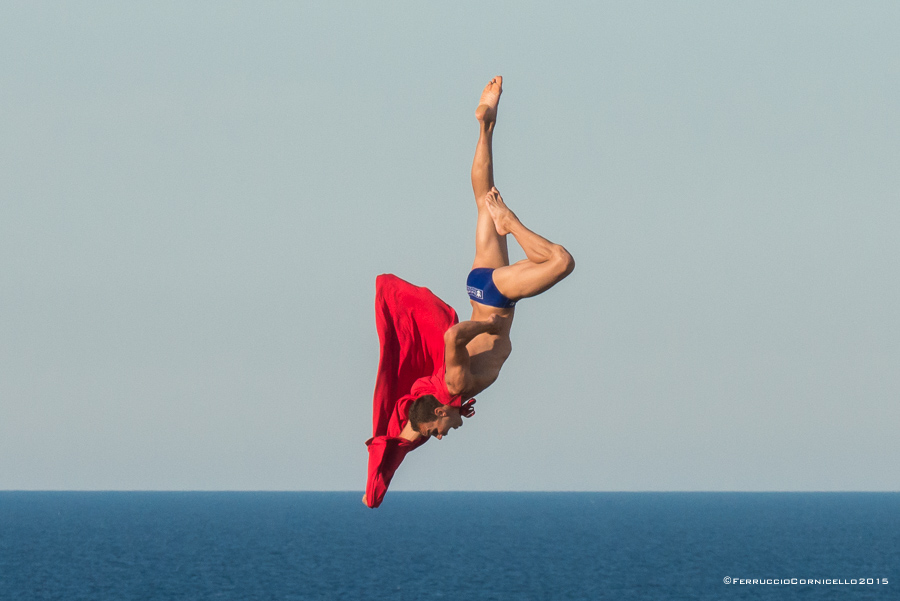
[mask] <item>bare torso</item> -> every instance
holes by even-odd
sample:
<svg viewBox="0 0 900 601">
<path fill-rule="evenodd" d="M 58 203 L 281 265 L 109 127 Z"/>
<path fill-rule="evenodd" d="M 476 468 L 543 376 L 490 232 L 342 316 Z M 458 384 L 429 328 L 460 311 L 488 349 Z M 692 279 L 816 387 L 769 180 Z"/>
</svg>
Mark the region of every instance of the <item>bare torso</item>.
<svg viewBox="0 0 900 601">
<path fill-rule="evenodd" d="M 499 334 L 481 333 L 474 338 L 465 346 L 470 358 L 469 368 L 473 377 L 473 385 L 462 392 L 462 397 L 471 398 L 482 392 L 496 380 L 503 365 L 510 354 L 512 349 L 510 334 L 515 308 L 506 309 L 493 307 L 470 301 L 473 308 L 471 320 L 476 321 L 486 321 L 496 314 L 504 319 L 504 324 Z"/>
<path fill-rule="evenodd" d="M 462 378 L 467 384 L 462 390 L 453 390 L 448 379 L 448 388 L 452 394 L 459 394 L 463 399 L 468 400 L 480 393 L 495 382 L 504 363 L 511 353 L 510 331 L 514 314 L 514 308 L 506 309 L 487 306 L 471 301 L 473 311 L 471 321 L 456 325 L 451 330 L 463 325 L 482 325 L 492 320 L 492 316 L 496 315 L 501 318 L 495 333 L 487 332 L 477 334 L 465 345 L 467 377 Z M 422 434 L 414 430 L 408 420 L 404 425 L 400 437 L 412 442 L 421 438 Z M 449 354 L 445 359 L 449 364 Z"/>
</svg>

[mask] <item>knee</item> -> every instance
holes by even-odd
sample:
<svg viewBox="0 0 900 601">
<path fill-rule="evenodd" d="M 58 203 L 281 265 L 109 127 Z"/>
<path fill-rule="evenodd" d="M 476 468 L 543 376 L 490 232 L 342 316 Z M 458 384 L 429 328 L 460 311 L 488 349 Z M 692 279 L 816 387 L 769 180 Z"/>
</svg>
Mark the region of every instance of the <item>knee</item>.
<svg viewBox="0 0 900 601">
<path fill-rule="evenodd" d="M 553 258 L 559 267 L 560 275 L 560 279 L 565 277 L 572 273 L 575 267 L 575 261 L 571 254 L 561 245 L 554 245 L 553 252 Z"/>
</svg>

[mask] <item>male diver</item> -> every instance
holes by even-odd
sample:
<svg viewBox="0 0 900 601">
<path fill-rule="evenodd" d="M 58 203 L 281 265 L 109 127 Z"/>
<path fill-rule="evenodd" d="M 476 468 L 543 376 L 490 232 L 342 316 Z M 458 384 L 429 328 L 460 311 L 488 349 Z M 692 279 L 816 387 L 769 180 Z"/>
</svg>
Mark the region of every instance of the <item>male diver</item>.
<svg viewBox="0 0 900 601">
<path fill-rule="evenodd" d="M 376 300 L 376 317 L 382 348 L 375 398 L 375 436 L 369 440 L 369 479 L 363 501 L 369 507 L 379 506 L 392 477 L 406 453 L 433 437 L 439 440 L 462 424 L 462 418 L 474 414 L 471 399 L 491 385 L 496 379 L 512 348 L 509 336 L 517 301 L 546 291 L 574 271 L 574 260 L 566 249 L 529 230 L 507 206 L 493 182 L 492 143 L 503 79 L 498 75 L 484 88 L 475 115 L 481 127 L 470 176 L 478 212 L 475 259 L 466 283 L 472 309 L 471 320 L 457 323 L 455 312 L 425 288 L 419 288 L 390 275 L 378 276 Z M 512 234 L 525 253 L 526 259 L 509 265 L 507 235 Z M 417 354 L 427 356 L 423 363 L 413 366 L 402 363 L 415 345 Z"/>
</svg>

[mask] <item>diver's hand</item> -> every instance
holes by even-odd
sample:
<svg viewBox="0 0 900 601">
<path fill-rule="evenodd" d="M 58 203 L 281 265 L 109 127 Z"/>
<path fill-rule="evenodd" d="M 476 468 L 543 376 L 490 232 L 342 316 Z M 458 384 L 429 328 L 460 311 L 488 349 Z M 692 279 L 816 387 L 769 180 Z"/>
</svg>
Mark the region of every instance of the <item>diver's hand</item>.
<svg viewBox="0 0 900 601">
<path fill-rule="evenodd" d="M 502 332 L 508 318 L 504 318 L 497 314 L 493 314 L 486 322 L 486 333 L 494 335 L 498 335 Z"/>
<path fill-rule="evenodd" d="M 459 411 L 461 416 L 468 418 L 474 416 L 475 412 L 473 405 L 475 404 L 476 400 L 473 398 L 461 404 Z"/>
</svg>

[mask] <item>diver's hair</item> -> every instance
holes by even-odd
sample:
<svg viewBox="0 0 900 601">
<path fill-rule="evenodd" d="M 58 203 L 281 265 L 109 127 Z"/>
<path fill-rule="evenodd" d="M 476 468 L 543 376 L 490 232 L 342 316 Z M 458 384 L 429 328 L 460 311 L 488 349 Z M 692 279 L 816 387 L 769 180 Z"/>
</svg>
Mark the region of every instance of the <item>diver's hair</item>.
<svg viewBox="0 0 900 601">
<path fill-rule="evenodd" d="M 420 425 L 435 421 L 437 417 L 434 410 L 442 405 L 434 395 L 425 395 L 416 399 L 412 404 L 409 411 L 409 422 L 411 426 L 415 431 L 419 430 Z"/>
</svg>

